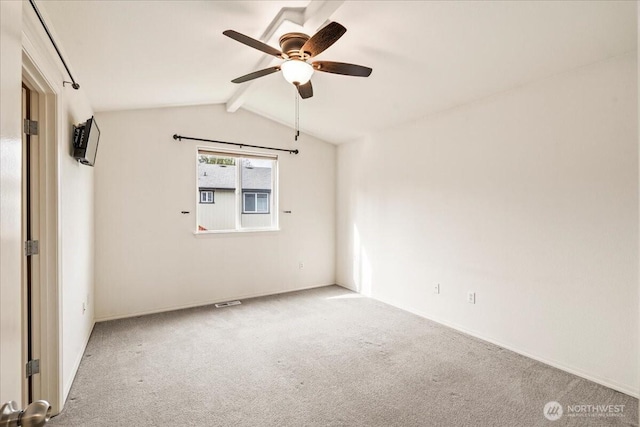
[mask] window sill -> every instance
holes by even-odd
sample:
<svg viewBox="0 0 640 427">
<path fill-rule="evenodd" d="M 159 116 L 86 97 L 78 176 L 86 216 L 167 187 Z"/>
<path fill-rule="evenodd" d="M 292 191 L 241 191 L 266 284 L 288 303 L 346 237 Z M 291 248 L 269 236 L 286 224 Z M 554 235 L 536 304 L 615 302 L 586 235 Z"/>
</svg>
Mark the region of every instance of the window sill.
<svg viewBox="0 0 640 427">
<path fill-rule="evenodd" d="M 270 233 L 279 232 L 281 228 L 262 228 L 260 229 L 252 229 L 230 230 L 220 230 L 198 231 L 194 231 L 193 233 L 195 237 L 215 236 L 226 235 L 244 235 L 251 234 Z"/>
</svg>

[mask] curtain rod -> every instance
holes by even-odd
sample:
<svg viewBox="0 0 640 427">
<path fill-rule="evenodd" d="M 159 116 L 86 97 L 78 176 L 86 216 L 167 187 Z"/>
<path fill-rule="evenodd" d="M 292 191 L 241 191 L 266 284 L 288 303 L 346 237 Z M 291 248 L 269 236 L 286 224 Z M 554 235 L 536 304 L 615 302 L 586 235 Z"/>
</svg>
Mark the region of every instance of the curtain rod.
<svg viewBox="0 0 640 427">
<path fill-rule="evenodd" d="M 207 139 L 198 138 L 183 136 L 176 134 L 174 134 L 172 139 L 182 141 L 182 139 L 189 140 L 205 142 L 209 142 L 222 144 L 233 145 L 240 147 L 240 148 L 247 147 L 279 151 L 287 152 L 291 154 L 298 154 L 299 150 L 295 149 L 295 150 L 276 148 L 261 146 L 246 144 L 222 141 Z"/>
<path fill-rule="evenodd" d="M 72 81 L 72 85 L 73 89 L 77 90 L 81 87 L 75 80 L 72 75 L 61 53 L 42 17 L 36 5 L 34 0 L 29 0 L 29 1 L 35 12 L 39 20 L 50 40 L 64 66 Z M 70 82 L 63 82 L 63 85 Z"/>
</svg>

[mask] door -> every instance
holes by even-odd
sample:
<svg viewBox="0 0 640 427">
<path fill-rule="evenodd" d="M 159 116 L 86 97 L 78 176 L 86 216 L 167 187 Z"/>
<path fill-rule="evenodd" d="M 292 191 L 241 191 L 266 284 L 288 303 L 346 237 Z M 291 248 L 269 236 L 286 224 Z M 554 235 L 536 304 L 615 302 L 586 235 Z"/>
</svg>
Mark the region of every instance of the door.
<svg viewBox="0 0 640 427">
<path fill-rule="evenodd" d="M 39 376 L 39 327 L 39 264 L 40 260 L 39 233 L 39 201 L 38 192 L 39 180 L 37 127 L 36 123 L 38 94 L 23 83 L 22 94 L 23 129 L 22 140 L 23 144 L 22 177 L 23 186 L 22 191 L 22 235 L 24 244 L 23 261 L 23 320 L 24 388 L 23 399 L 27 404 L 36 400 Z"/>
</svg>

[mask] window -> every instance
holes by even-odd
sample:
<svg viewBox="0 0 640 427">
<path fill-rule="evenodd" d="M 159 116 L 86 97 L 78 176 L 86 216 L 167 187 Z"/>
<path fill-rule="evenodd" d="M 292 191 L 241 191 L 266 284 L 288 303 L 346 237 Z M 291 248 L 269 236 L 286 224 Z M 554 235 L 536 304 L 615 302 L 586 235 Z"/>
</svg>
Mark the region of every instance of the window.
<svg viewBox="0 0 640 427">
<path fill-rule="evenodd" d="M 211 151 L 200 148 L 197 153 L 197 187 L 199 199 L 197 210 L 197 228 L 198 232 L 225 231 L 256 231 L 268 229 L 277 229 L 277 157 L 248 154 L 244 152 Z"/>
<path fill-rule="evenodd" d="M 244 201 L 243 208 L 243 213 L 269 213 L 269 193 L 243 192 Z"/>
<path fill-rule="evenodd" d="M 214 191 L 210 190 L 201 190 L 200 193 L 200 203 L 214 203 Z"/>
</svg>

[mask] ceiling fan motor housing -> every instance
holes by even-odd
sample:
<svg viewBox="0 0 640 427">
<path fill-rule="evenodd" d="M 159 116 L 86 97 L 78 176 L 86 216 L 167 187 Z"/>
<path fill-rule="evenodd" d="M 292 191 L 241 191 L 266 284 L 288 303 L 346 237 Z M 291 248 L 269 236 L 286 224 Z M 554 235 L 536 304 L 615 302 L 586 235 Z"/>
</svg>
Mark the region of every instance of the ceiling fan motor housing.
<svg viewBox="0 0 640 427">
<path fill-rule="evenodd" d="M 299 33 L 293 32 L 291 33 L 287 33 L 281 36 L 279 40 L 279 43 L 283 52 L 286 53 L 289 58 L 303 59 L 307 59 L 310 55 L 305 55 L 304 52 L 299 52 L 302 47 L 310 37 L 303 33 Z"/>
</svg>

